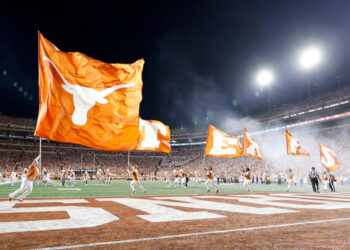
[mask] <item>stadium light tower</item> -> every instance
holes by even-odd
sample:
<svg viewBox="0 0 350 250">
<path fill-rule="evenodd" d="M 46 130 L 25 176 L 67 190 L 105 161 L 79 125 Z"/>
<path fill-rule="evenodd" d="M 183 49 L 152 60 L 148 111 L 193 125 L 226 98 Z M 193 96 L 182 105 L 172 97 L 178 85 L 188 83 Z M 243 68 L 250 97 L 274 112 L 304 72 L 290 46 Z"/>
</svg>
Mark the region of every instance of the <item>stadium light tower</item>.
<svg viewBox="0 0 350 250">
<path fill-rule="evenodd" d="M 268 86 L 269 85 L 273 82 L 274 78 L 272 71 L 268 70 L 269 69 L 266 69 L 259 71 L 256 78 L 257 83 L 262 87 Z"/>
<path fill-rule="evenodd" d="M 300 63 L 303 68 L 307 69 L 311 69 L 313 68 L 321 62 L 321 54 L 320 50 L 314 47 L 311 47 L 306 49 L 301 53 L 300 58 Z"/>
</svg>

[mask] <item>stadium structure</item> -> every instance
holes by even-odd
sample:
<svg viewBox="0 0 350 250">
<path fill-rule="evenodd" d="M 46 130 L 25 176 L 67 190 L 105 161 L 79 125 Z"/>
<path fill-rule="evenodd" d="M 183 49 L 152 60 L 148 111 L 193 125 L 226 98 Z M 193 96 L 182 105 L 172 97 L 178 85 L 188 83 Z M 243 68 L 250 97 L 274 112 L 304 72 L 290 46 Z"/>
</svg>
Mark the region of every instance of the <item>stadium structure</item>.
<svg viewBox="0 0 350 250">
<path fill-rule="evenodd" d="M 350 89 L 346 87 L 330 93 L 325 96 L 315 97 L 308 99 L 301 103 L 287 104 L 283 106 L 249 119 L 244 126 L 253 128 L 251 134 L 262 134 L 292 128 L 303 128 L 308 127 L 312 131 L 316 132 L 320 130 L 330 133 L 329 137 L 336 138 L 340 131 L 349 132 L 350 108 Z M 207 135 L 207 126 L 176 129 L 171 129 L 171 140 L 172 152 L 168 154 L 155 152 L 130 151 L 129 159 L 132 163 L 137 164 L 150 176 L 156 177 L 155 170 L 159 171 L 165 167 L 181 168 L 195 161 L 204 163 L 203 158 Z M 93 149 L 77 145 L 43 140 L 42 152 L 43 156 L 42 165 L 54 172 L 57 172 L 68 165 L 75 169 L 80 169 L 77 174 L 81 173 L 82 169 L 95 170 L 100 167 L 122 172 L 123 168 L 128 166 L 128 152 L 110 152 Z M 2 169 L 11 172 L 17 162 L 24 166 L 30 164 L 31 159 L 39 152 L 39 138 L 33 136 L 36 123 L 33 119 L 10 117 L 1 115 L 0 120 L 1 154 Z M 235 122 L 235 127 L 231 127 L 227 133 L 234 135 L 241 135 L 243 124 L 238 126 Z M 342 137 L 341 142 L 346 140 Z M 212 159 L 218 161 L 222 159 Z"/>
<path fill-rule="evenodd" d="M 307 239 L 316 229 L 321 233 L 328 233 L 328 223 L 336 223 L 345 230 L 349 217 L 350 200 L 349 146 L 348 142 L 350 129 L 350 88 L 345 88 L 327 95 L 310 99 L 302 103 L 289 104 L 261 115 L 234 123 L 227 133 L 241 136 L 243 126 L 249 128 L 252 135 L 260 140 L 266 159 L 262 161 L 246 157 L 232 158 L 203 157 L 208 129 L 204 127 L 172 129 L 171 140 L 172 150 L 170 154 L 142 151 L 120 152 L 107 152 L 72 144 L 43 140 L 41 169 L 46 168 L 51 175 L 48 187 L 41 181 L 37 182 L 31 195 L 22 203 L 7 200 L 8 195 L 20 186 L 20 179 L 11 180 L 11 173 L 17 171 L 18 178 L 39 152 L 39 138 L 33 137 L 36 121 L 32 119 L 0 116 L 1 171 L 0 194 L 1 201 L 0 218 L 0 245 L 5 248 L 46 249 L 89 248 L 161 248 L 173 246 L 179 248 L 209 248 L 213 238 L 219 239 L 219 248 L 248 246 L 259 249 L 268 236 L 273 242 L 271 246 L 304 248 L 314 246 L 314 242 Z M 317 153 L 308 160 L 303 159 L 278 161 L 282 156 L 270 157 L 272 153 L 263 148 L 276 146 L 279 139 L 273 134 L 283 134 L 286 128 L 305 139 L 309 136 L 332 142 L 341 165 L 335 173 L 337 193 L 331 193 L 321 185 L 321 194 L 312 194 L 308 174 L 312 165 L 322 172 Z M 145 197 L 139 188 L 134 197 L 130 196 L 130 176 L 127 171 L 130 164 L 139 166 L 140 179 L 147 192 Z M 220 194 L 205 189 L 205 168 L 212 167 Z M 249 194 L 243 186 L 242 168 L 250 167 L 255 193 Z M 100 182 L 97 176 L 97 169 L 110 169 L 112 182 L 108 183 Z M 75 172 L 76 180 L 62 185 L 62 169 L 69 169 Z M 286 192 L 286 168 L 294 168 L 294 185 Z M 188 176 L 186 184 L 176 182 L 176 176 L 182 172 Z M 330 241 L 339 246 L 341 235 L 333 235 Z M 88 183 L 83 182 L 83 175 L 87 171 L 90 176 Z M 264 144 L 268 136 L 272 137 L 272 143 Z M 294 242 L 302 234 L 303 241 Z M 237 234 L 241 234 L 240 238 L 231 239 Z M 311 139 L 311 145 L 317 143 Z"/>
</svg>

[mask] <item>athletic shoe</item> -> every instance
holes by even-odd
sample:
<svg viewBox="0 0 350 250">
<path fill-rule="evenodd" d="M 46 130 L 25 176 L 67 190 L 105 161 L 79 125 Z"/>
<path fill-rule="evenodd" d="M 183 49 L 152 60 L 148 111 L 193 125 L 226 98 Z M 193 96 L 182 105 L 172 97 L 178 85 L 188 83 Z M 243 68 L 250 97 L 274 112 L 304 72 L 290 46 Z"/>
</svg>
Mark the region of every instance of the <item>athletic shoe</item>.
<svg viewBox="0 0 350 250">
<path fill-rule="evenodd" d="M 135 191 L 132 191 L 132 194 L 135 194 Z"/>
<path fill-rule="evenodd" d="M 207 190 L 207 193 L 211 191 L 209 190 Z"/>
<path fill-rule="evenodd" d="M 23 202 L 23 200 L 18 198 L 17 197 L 17 201 L 22 202 Z"/>
<path fill-rule="evenodd" d="M 216 194 L 220 193 L 219 192 L 219 190 L 216 190 Z"/>
</svg>

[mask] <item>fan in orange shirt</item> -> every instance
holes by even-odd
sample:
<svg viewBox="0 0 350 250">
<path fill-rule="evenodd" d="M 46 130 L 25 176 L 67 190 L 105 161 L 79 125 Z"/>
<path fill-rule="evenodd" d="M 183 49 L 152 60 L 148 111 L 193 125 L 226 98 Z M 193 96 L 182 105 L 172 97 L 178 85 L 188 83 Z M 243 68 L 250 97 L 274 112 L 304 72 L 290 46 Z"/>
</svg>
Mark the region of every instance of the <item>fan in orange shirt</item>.
<svg viewBox="0 0 350 250">
<path fill-rule="evenodd" d="M 132 194 L 135 194 L 135 184 L 137 184 L 144 193 L 145 194 L 146 194 L 146 190 L 145 189 L 141 184 L 139 181 L 137 166 L 135 165 L 133 166 L 131 166 L 131 171 L 129 170 L 127 170 L 129 174 L 132 174 L 133 178 L 133 179 L 130 184 L 130 186 L 132 190 Z"/>
<path fill-rule="evenodd" d="M 40 157 L 40 155 L 36 157 L 33 162 L 30 166 L 27 173 L 23 178 L 22 176 L 22 181 L 20 189 L 17 190 L 9 195 L 8 199 L 9 199 L 10 202 L 14 197 L 20 193 L 22 193 L 21 195 L 17 197 L 17 200 L 21 202 L 24 200 L 22 199 L 26 197 L 32 192 L 33 186 L 33 182 L 35 178 L 39 175 L 38 165 Z"/>
</svg>

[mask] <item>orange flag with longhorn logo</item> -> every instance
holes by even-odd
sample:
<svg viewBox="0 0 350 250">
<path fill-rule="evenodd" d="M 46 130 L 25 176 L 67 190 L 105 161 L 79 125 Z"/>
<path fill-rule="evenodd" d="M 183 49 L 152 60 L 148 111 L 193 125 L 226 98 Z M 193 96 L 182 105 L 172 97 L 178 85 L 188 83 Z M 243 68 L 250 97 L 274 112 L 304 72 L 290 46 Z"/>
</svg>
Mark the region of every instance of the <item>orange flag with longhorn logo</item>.
<svg viewBox="0 0 350 250">
<path fill-rule="evenodd" d="M 139 123 L 140 139 L 136 150 L 144 150 L 164 152 L 169 153 L 171 152 L 170 139 L 170 131 L 169 127 L 163 124 L 162 122 L 153 120 L 144 120 L 140 118 Z"/>
<path fill-rule="evenodd" d="M 241 157 L 242 153 L 241 142 L 238 136 L 230 136 L 222 131 L 211 125 L 209 125 L 205 153 L 206 156 L 225 157 Z"/>
<path fill-rule="evenodd" d="M 324 144 L 320 142 L 319 143 L 320 157 L 320 161 L 323 166 L 328 170 L 331 171 L 335 171 L 339 166 L 339 162 L 334 152 L 328 147 Z"/>
<path fill-rule="evenodd" d="M 286 136 L 287 150 L 287 154 L 292 155 L 297 155 L 310 156 L 306 151 L 301 145 L 300 141 L 291 135 L 287 129 L 286 132 Z"/>
<path fill-rule="evenodd" d="M 79 52 L 66 53 L 61 51 L 54 45 L 47 40 L 39 32 L 39 111 L 35 133 L 36 136 L 55 141 L 79 144 L 98 149 L 116 151 L 136 149 L 139 138 L 139 106 L 142 99 L 142 81 L 143 59 L 139 60 L 132 64 L 105 63 L 89 57 Z"/>
<path fill-rule="evenodd" d="M 258 159 L 263 160 L 263 159 L 260 147 L 257 141 L 250 136 L 246 128 L 244 128 L 244 132 L 243 147 L 243 154 L 250 157 Z"/>
</svg>

